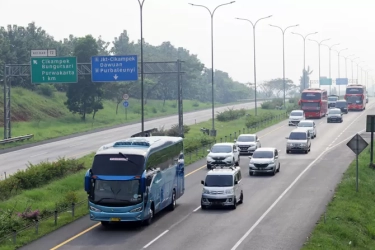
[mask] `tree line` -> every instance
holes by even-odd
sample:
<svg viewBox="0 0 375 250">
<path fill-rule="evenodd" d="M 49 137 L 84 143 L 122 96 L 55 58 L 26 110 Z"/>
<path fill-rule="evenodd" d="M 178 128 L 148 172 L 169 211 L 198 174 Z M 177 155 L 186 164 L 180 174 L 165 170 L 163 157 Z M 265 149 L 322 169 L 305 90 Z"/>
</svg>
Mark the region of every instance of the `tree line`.
<svg viewBox="0 0 375 250">
<path fill-rule="evenodd" d="M 30 50 L 55 48 L 58 56 L 76 56 L 79 63 L 91 63 L 91 56 L 100 55 L 140 55 L 140 39 L 136 42 L 131 42 L 126 30 L 125 30 L 111 42 L 105 41 L 101 37 L 95 38 L 90 35 L 83 37 L 77 37 L 73 35 L 58 41 L 46 31 L 32 22 L 26 27 L 11 25 L 0 27 L 0 75 L 3 75 L 3 64 L 30 64 Z M 141 99 L 140 82 L 98 83 L 93 83 L 90 76 L 80 76 L 78 84 L 59 84 L 38 86 L 45 88 L 55 88 L 60 91 L 66 92 L 68 98 L 65 104 L 73 113 L 80 113 L 85 120 L 86 114 L 91 114 L 95 117 L 96 112 L 103 108 L 102 99 L 111 99 L 121 103 L 122 93 L 128 93 L 134 98 Z M 183 99 L 211 102 L 211 69 L 207 67 L 198 59 L 197 55 L 192 54 L 185 48 L 176 48 L 168 40 L 157 46 L 149 44 L 144 39 L 144 61 L 174 61 L 183 60 L 182 71 L 186 72 L 182 75 Z M 249 84 L 235 81 L 225 72 L 215 69 L 215 102 L 228 103 L 243 99 L 253 98 L 253 90 Z M 145 75 L 145 89 L 144 94 L 146 105 L 148 99 L 171 100 L 177 100 L 176 74 L 156 74 L 154 75 Z M 30 83 L 30 78 L 17 78 L 12 81 L 12 86 L 19 86 L 34 90 L 39 87 Z"/>
</svg>

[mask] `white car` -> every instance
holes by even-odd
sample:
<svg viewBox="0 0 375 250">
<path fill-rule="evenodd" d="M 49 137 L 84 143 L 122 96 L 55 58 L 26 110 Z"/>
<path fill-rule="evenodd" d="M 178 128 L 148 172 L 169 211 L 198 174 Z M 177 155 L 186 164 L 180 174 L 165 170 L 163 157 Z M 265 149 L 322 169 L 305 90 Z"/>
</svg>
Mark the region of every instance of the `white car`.
<svg viewBox="0 0 375 250">
<path fill-rule="evenodd" d="M 237 147 L 240 152 L 240 156 L 241 154 L 252 154 L 256 149 L 261 147 L 261 144 L 259 138 L 256 134 L 240 134 L 238 138 L 234 140 L 235 143 Z"/>
<path fill-rule="evenodd" d="M 249 175 L 251 176 L 255 174 L 253 173 L 269 173 L 273 175 L 277 174 L 276 173 L 276 172 L 280 172 L 280 169 L 281 165 L 279 161 L 279 154 L 277 149 L 275 148 L 267 147 L 269 148 L 260 148 L 255 151 L 249 163 Z"/>
<path fill-rule="evenodd" d="M 288 124 L 289 126 L 293 125 L 291 126 L 296 126 L 300 121 L 305 120 L 305 114 L 303 110 L 294 110 L 290 112 Z"/>
<path fill-rule="evenodd" d="M 239 166 L 240 162 L 239 151 L 237 147 L 234 143 L 218 143 L 214 145 L 213 145 L 211 149 L 212 150 L 206 150 L 209 152 L 206 158 L 207 162 L 207 169 L 211 169 L 213 165 L 234 165 Z"/>
<path fill-rule="evenodd" d="M 316 138 L 317 134 L 317 131 L 315 122 L 311 120 L 304 120 L 299 122 L 297 127 L 300 128 L 301 128 L 305 129 L 309 131 L 312 139 Z"/>
</svg>

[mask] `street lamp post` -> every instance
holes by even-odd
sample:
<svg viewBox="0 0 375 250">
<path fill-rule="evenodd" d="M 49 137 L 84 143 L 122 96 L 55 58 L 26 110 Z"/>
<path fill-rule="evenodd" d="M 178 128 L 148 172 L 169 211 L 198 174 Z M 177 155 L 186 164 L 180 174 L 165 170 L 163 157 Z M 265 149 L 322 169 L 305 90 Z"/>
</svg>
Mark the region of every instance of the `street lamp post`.
<svg viewBox="0 0 375 250">
<path fill-rule="evenodd" d="M 144 78 L 143 51 L 143 8 L 145 0 L 138 0 L 138 1 L 140 8 L 140 23 L 141 47 L 141 128 L 142 134 L 144 137 Z"/>
<path fill-rule="evenodd" d="M 208 7 L 207 7 L 203 5 L 196 5 L 198 4 L 188 3 L 192 6 L 196 7 L 200 7 L 205 8 L 209 12 L 211 19 L 211 61 L 212 67 L 211 71 L 212 85 L 212 125 L 211 136 L 216 136 L 216 133 L 214 119 L 215 118 L 214 113 L 214 67 L 214 50 L 213 46 L 214 42 L 213 35 L 213 19 L 215 11 L 220 7 L 231 4 L 232 4 L 236 1 L 232 1 L 227 3 L 221 4 L 214 8 L 212 12 Z"/>
<path fill-rule="evenodd" d="M 351 60 L 351 64 L 352 78 L 352 83 L 354 83 L 354 74 L 353 65 L 354 61 L 360 58 L 361 57 L 356 57 L 352 59 L 349 60 Z"/>
<path fill-rule="evenodd" d="M 317 43 L 318 45 L 318 65 L 319 65 L 318 69 L 319 73 L 318 72 L 319 76 L 319 89 L 320 87 L 321 70 L 320 55 L 321 54 L 320 51 L 321 45 L 323 45 L 323 42 L 328 41 L 331 39 L 329 38 L 327 39 L 325 39 L 321 41 L 320 42 L 315 40 L 309 39 L 309 41 L 312 41 Z"/>
<path fill-rule="evenodd" d="M 236 18 L 236 19 L 245 21 L 249 22 L 252 26 L 253 30 L 253 42 L 254 64 L 254 81 L 255 105 L 255 115 L 257 115 L 257 88 L 256 71 L 256 39 L 255 32 L 256 24 L 261 20 L 266 19 L 272 17 L 272 15 L 258 19 L 254 24 L 251 20 L 242 18 Z"/>
<path fill-rule="evenodd" d="M 319 32 L 310 33 L 304 36 L 301 34 L 293 32 L 290 33 L 301 36 L 303 40 L 303 89 L 301 91 L 306 88 L 306 74 L 305 61 L 306 49 L 305 51 L 306 47 L 306 38 L 311 35 L 317 34 Z"/>
<path fill-rule="evenodd" d="M 338 53 L 338 78 L 340 78 L 340 56 L 341 52 L 346 50 L 349 48 L 344 48 L 346 49 L 342 49 L 338 51 L 334 50 Z M 339 90 L 339 97 L 341 92 L 340 91 L 341 90 L 340 87 L 342 85 L 338 85 Z M 346 69 L 346 64 L 345 67 Z M 337 86 L 337 83 L 336 84 Z"/>
<path fill-rule="evenodd" d="M 282 33 L 282 37 L 283 55 L 283 86 L 284 90 L 283 97 L 283 104 L 285 110 L 286 108 L 286 90 L 285 73 L 285 33 L 287 29 L 299 26 L 299 24 L 289 26 L 284 29 L 278 26 L 270 24 L 271 27 L 274 27 L 280 29 Z"/>
<path fill-rule="evenodd" d="M 349 58 L 356 55 L 353 54 L 348 56 L 343 56 L 345 59 L 345 77 L 348 78 L 347 71 L 347 59 L 351 59 Z"/>
<path fill-rule="evenodd" d="M 325 46 L 329 48 L 329 77 L 332 81 L 331 74 L 331 52 L 333 47 L 341 44 L 339 43 L 335 44 L 334 44 L 330 46 L 328 45 L 322 44 Z M 331 83 L 329 90 L 330 88 L 330 94 L 332 94 L 331 89 L 332 85 Z"/>
<path fill-rule="evenodd" d="M 359 79 L 359 65 L 365 61 L 361 61 L 357 63 L 356 62 L 357 68 L 357 84 L 360 84 Z"/>
</svg>

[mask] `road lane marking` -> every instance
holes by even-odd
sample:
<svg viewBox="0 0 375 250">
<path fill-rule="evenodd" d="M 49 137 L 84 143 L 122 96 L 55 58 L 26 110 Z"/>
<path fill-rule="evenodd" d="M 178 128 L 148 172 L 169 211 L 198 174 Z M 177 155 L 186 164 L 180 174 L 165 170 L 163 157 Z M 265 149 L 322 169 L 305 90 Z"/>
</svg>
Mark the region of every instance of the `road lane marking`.
<svg viewBox="0 0 375 250">
<path fill-rule="evenodd" d="M 147 244 L 148 245 L 146 245 L 142 248 L 145 249 L 148 247 L 164 235 L 170 231 L 168 230 L 165 231 L 158 236 Z"/>
<path fill-rule="evenodd" d="M 51 250 L 55 250 L 68 243 L 84 234 L 89 231 L 93 229 L 102 223 L 98 223 L 85 230 L 81 232 L 67 240 L 56 246 L 50 249 Z"/>
<path fill-rule="evenodd" d="M 207 166 L 205 165 L 203 166 L 202 166 L 186 174 L 185 177 L 187 177 L 197 172 Z"/>
<path fill-rule="evenodd" d="M 236 243 L 231 249 L 232 250 L 236 250 L 250 234 L 262 221 L 268 214 L 279 202 L 284 196 L 298 181 L 316 162 L 328 152 L 330 151 L 339 145 L 347 141 L 355 135 L 353 135 L 333 146 L 325 149 L 322 153 L 305 168 L 296 178 L 284 191 L 271 205 L 261 216 L 252 226 Z M 362 114 L 355 118 L 352 123 L 347 126 L 348 127 L 349 127 L 365 113 L 362 113 Z M 363 130 L 360 131 L 356 133 L 359 133 L 365 131 Z"/>
<path fill-rule="evenodd" d="M 199 207 L 198 207 L 192 211 L 194 212 L 198 211 L 201 207 L 200 205 Z"/>
</svg>

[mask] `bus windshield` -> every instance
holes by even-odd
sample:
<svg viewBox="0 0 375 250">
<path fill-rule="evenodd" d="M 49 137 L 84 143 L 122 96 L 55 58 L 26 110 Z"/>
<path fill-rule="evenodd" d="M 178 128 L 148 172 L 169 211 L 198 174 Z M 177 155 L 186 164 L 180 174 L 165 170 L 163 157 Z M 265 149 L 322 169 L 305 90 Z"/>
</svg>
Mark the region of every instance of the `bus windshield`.
<svg viewBox="0 0 375 250">
<path fill-rule="evenodd" d="M 118 176 L 130 176 L 141 175 L 144 171 L 144 157 L 140 155 L 132 155 L 126 154 L 128 155 L 114 154 L 100 154 L 95 156 L 92 167 L 92 174 L 95 175 Z"/>
<path fill-rule="evenodd" d="M 97 204 L 101 205 L 112 206 L 121 206 L 132 205 L 137 204 L 142 202 L 142 193 L 140 184 L 140 180 L 131 180 L 125 181 L 121 180 L 117 181 L 117 180 L 113 181 L 103 180 L 95 180 L 93 188 L 93 197 L 92 201 Z"/>
<path fill-rule="evenodd" d="M 363 101 L 361 96 L 347 96 L 346 100 L 348 104 L 363 104 Z"/>
<path fill-rule="evenodd" d="M 302 93 L 301 99 L 304 100 L 321 100 L 321 93 Z"/>
<path fill-rule="evenodd" d="M 303 110 L 320 110 L 320 103 L 318 102 L 302 102 L 301 106 Z"/>
<path fill-rule="evenodd" d="M 346 94 L 363 94 L 363 88 L 347 88 L 346 90 Z"/>
</svg>

